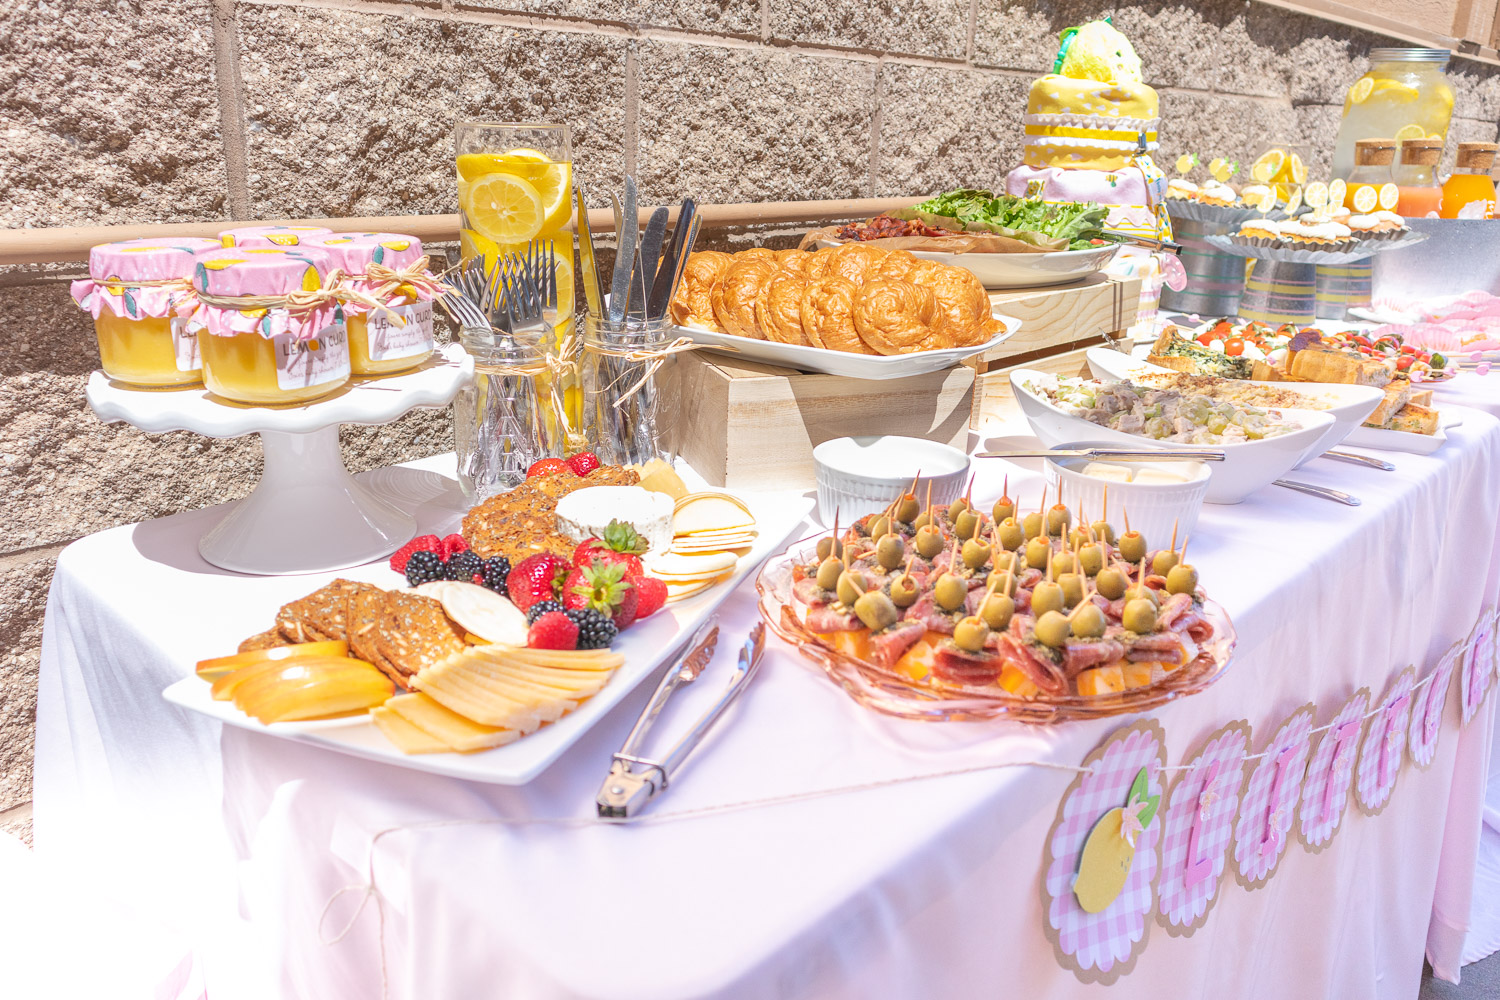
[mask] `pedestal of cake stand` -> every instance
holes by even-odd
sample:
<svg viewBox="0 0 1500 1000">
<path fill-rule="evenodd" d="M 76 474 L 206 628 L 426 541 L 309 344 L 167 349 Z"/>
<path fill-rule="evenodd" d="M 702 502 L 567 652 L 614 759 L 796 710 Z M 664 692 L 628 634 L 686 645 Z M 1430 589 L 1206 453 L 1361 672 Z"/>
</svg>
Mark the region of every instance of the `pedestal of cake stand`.
<svg viewBox="0 0 1500 1000">
<path fill-rule="evenodd" d="M 472 359 L 457 345 L 450 345 L 417 371 L 380 379 L 358 380 L 328 399 L 286 409 L 225 404 L 200 387 L 167 392 L 127 388 L 95 371 L 85 391 L 90 405 L 104 421 L 123 421 L 147 431 L 186 430 L 221 439 L 257 432 L 263 444 L 264 471 L 252 494 L 232 504 L 224 517 L 199 540 L 199 552 L 207 562 L 222 568 L 261 576 L 332 571 L 388 556 L 414 534 L 415 519 L 356 480 L 343 466 L 338 437 L 341 423 L 376 424 L 389 422 L 418 406 L 446 406 L 473 376 Z"/>
</svg>

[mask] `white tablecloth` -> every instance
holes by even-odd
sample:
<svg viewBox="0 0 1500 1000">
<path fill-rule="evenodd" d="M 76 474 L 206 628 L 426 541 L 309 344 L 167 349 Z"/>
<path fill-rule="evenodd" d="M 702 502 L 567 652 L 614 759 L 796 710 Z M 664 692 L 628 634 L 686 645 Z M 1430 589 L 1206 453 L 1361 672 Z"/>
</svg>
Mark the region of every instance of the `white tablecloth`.
<svg viewBox="0 0 1500 1000">
<path fill-rule="evenodd" d="M 516 790 L 441 779 L 220 726 L 165 705 L 158 691 L 262 625 L 281 602 L 318 586 L 325 577 L 254 579 L 218 572 L 196 557 L 195 538 L 222 513 L 211 509 L 102 533 L 70 546 L 58 560 L 45 630 L 36 778 L 36 847 L 87 867 L 100 890 L 153 900 L 165 918 L 198 934 L 213 996 L 269 996 L 269 988 L 228 959 L 264 955 L 283 996 L 378 996 L 384 974 L 391 997 L 671 997 L 1072 996 L 1088 991 L 1056 963 L 1042 932 L 1042 845 L 1069 773 L 1022 767 L 892 785 L 890 780 L 1007 759 L 1078 763 L 1121 719 L 1036 729 L 1007 723 L 927 724 L 888 719 L 860 708 L 788 648 L 773 642 L 760 677 L 654 810 L 661 814 L 870 782 L 870 790 L 630 828 L 512 821 L 592 816 L 596 786 L 650 689 L 646 684 L 534 783 Z M 1286 713 L 1314 699 L 1324 722 L 1356 687 L 1376 688 L 1406 663 L 1433 664 L 1497 596 L 1500 420 L 1472 411 L 1436 456 L 1390 455 L 1396 474 L 1319 460 L 1296 475 L 1362 496 L 1358 510 L 1270 487 L 1239 507 L 1205 507 L 1192 546 L 1207 588 L 1230 611 L 1241 639 L 1232 670 L 1210 690 L 1152 713 L 1166 730 L 1170 763 L 1228 720 L 1249 719 L 1257 747 Z M 1205 928 L 1185 940 L 1154 929 L 1134 970 L 1111 988 L 1124 997 L 1189 994 L 1414 997 L 1426 948 L 1439 975 L 1455 978 L 1467 915 L 1495 698 L 1460 733 L 1455 700 L 1431 770 L 1404 769 L 1392 805 L 1376 819 L 1350 812 L 1330 848 L 1315 856 L 1293 843 L 1268 886 L 1249 892 L 1227 878 Z M 429 464 L 372 477 L 416 512 L 421 531 L 449 530 L 462 498 Z M 339 944 L 319 943 L 325 904 L 343 887 L 362 884 L 371 864 L 386 906 L 366 905 Z M 663 717 L 667 733 L 716 695 L 727 655 Z M 1041 482 L 985 460 L 974 496 L 994 497 L 1003 471 L 1033 500 Z M 721 617 L 731 637 L 755 620 L 749 586 L 727 599 Z M 321 935 L 333 937 L 353 915 L 360 893 L 348 892 L 327 912 Z M 391 582 L 382 566 L 348 574 Z"/>
</svg>

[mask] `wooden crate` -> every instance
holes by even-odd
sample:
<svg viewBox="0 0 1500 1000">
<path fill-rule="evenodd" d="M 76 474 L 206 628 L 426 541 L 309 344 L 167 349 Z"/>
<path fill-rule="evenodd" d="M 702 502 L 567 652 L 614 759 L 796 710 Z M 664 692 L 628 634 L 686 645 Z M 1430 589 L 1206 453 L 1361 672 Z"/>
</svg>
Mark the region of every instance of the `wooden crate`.
<svg viewBox="0 0 1500 1000">
<path fill-rule="evenodd" d="M 816 487 L 812 448 L 836 437 L 889 434 L 919 437 L 967 449 L 976 372 L 967 366 L 897 379 L 873 381 L 797 371 L 700 351 L 681 354 L 668 379 L 681 408 L 676 437 L 679 453 L 712 485 L 728 488 L 806 490 Z"/>
<path fill-rule="evenodd" d="M 1106 336 L 1116 340 L 1136 321 L 1142 281 L 1138 278 L 1116 280 L 1096 273 L 1078 282 L 1047 288 L 992 292 L 990 298 L 998 312 L 1021 319 L 1021 327 L 1015 336 L 971 361 L 978 371 L 983 372 L 1102 343 Z"/>
</svg>

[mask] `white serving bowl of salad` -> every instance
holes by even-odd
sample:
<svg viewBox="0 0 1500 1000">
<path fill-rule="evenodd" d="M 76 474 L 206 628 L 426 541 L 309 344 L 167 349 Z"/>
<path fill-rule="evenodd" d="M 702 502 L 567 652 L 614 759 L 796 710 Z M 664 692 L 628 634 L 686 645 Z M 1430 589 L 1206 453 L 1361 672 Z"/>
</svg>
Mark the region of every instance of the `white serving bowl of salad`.
<svg viewBox="0 0 1500 1000">
<path fill-rule="evenodd" d="M 1130 383 L 1097 382 L 1078 378 L 1062 378 L 1039 370 L 1019 369 L 1009 375 L 1013 393 L 1037 438 L 1049 449 L 1076 440 L 1097 440 L 1131 448 L 1156 447 L 1168 450 L 1220 449 L 1225 453 L 1225 461 L 1210 463 L 1211 477 L 1205 499 L 1209 503 L 1236 504 L 1290 471 L 1334 423 L 1328 412 L 1297 409 L 1265 410 L 1153 390 L 1105 415 L 1124 396 L 1141 396 L 1120 387 Z M 1105 420 L 1106 424 L 1089 418 L 1088 413 Z"/>
<path fill-rule="evenodd" d="M 913 254 L 919 258 L 963 268 L 974 274 L 987 289 L 1001 289 L 1055 285 L 1075 281 L 1102 270 L 1113 260 L 1120 248 L 1119 244 L 1105 244 L 1087 249 L 1034 253 L 1005 253 L 971 252 L 960 254 L 913 250 Z"/>
<path fill-rule="evenodd" d="M 1255 382 L 1247 380 L 1240 384 L 1249 387 L 1261 386 L 1271 390 L 1305 397 L 1307 404 L 1297 408 L 1319 410 L 1329 414 L 1334 422 L 1323 435 L 1312 443 L 1297 464 L 1301 466 L 1339 445 L 1364 422 L 1384 397 L 1384 391 L 1376 387 L 1327 383 Z M 1090 369 L 1096 378 L 1110 380 L 1130 379 L 1139 375 L 1174 376 L 1173 371 L 1109 348 L 1092 348 L 1086 353 Z"/>
</svg>

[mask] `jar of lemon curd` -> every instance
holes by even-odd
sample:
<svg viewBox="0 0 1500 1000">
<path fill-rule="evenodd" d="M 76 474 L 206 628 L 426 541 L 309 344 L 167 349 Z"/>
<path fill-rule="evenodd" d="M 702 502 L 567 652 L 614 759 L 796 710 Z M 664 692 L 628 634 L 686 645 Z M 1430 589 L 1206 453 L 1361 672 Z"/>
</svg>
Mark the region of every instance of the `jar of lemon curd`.
<svg viewBox="0 0 1500 1000">
<path fill-rule="evenodd" d="M 196 252 L 219 248 L 216 240 L 190 238 L 153 238 L 118 242 L 92 247 L 89 257 L 89 277 L 71 283 L 71 294 L 77 304 L 94 318 L 102 368 L 110 378 L 133 385 L 153 387 L 190 385 L 201 381 L 201 369 L 197 340 L 175 313 L 175 306 L 188 290 Z"/>
<path fill-rule="evenodd" d="M 347 288 L 359 294 L 346 299 L 343 306 L 349 341 L 351 368 L 353 375 L 382 375 L 412 369 L 427 359 L 434 350 L 432 302 L 443 290 L 428 268 L 428 260 L 418 239 L 398 233 L 332 233 L 304 238 L 301 246 L 326 252 L 343 273 Z"/>
<path fill-rule="evenodd" d="M 307 238 L 332 233 L 328 227 L 306 226 L 270 225 L 242 227 L 226 230 L 219 233 L 219 239 L 223 247 L 238 247 L 242 249 L 259 248 L 285 248 L 295 246 Z"/>
<path fill-rule="evenodd" d="M 189 305 L 189 329 L 198 330 L 205 384 L 211 392 L 234 402 L 271 405 L 301 403 L 324 396 L 346 384 L 350 375 L 348 340 L 339 304 L 336 269 L 326 252 L 301 246 L 285 249 L 233 247 L 202 252 L 195 258 L 192 285 L 197 300 Z"/>
</svg>

